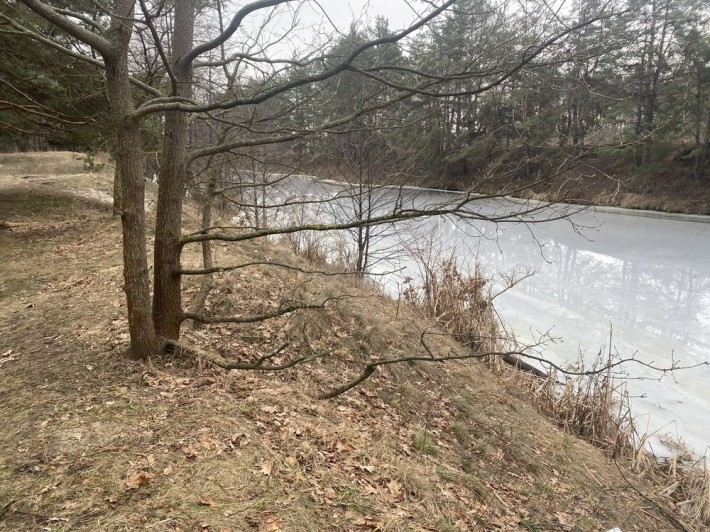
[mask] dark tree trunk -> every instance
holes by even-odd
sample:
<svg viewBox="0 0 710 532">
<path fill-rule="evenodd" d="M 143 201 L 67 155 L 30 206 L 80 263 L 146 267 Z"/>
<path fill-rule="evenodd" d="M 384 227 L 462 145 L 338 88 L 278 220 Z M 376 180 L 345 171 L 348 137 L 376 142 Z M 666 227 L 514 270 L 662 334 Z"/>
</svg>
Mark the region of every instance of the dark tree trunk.
<svg viewBox="0 0 710 532">
<path fill-rule="evenodd" d="M 122 193 L 121 170 L 120 159 L 116 158 L 116 162 L 115 166 L 113 186 L 113 215 L 116 216 L 120 215 L 122 211 L 123 200 L 122 199 Z"/>
<path fill-rule="evenodd" d="M 180 257 L 181 253 L 180 244 L 184 187 L 188 176 L 187 159 L 188 122 L 186 113 L 178 111 L 168 111 L 165 118 L 164 142 L 159 180 L 159 190 L 157 206 L 154 257 L 154 280 L 153 317 L 157 334 L 171 340 L 178 340 L 183 317 L 181 294 Z M 189 0 L 178 0 L 175 5 L 175 22 L 173 36 L 173 71 L 178 83 L 174 91 L 180 96 L 189 98 L 191 94 L 191 65 L 181 63 L 180 58 L 187 54 L 192 45 L 194 28 L 194 3 Z"/>
<path fill-rule="evenodd" d="M 144 203 L 145 185 L 142 166 L 143 156 L 138 122 L 129 118 L 134 109 L 128 67 L 128 50 L 131 34 L 132 0 L 117 0 L 114 5 L 115 11 L 127 17 L 113 17 L 109 35 L 114 52 L 105 57 L 107 87 L 113 120 L 117 125 L 117 167 L 120 177 L 121 214 L 123 234 L 124 285 L 127 299 L 128 321 L 132 355 L 137 358 L 144 359 L 157 352 L 161 344 L 156 334 L 151 315 L 150 291 L 147 258 Z"/>
</svg>

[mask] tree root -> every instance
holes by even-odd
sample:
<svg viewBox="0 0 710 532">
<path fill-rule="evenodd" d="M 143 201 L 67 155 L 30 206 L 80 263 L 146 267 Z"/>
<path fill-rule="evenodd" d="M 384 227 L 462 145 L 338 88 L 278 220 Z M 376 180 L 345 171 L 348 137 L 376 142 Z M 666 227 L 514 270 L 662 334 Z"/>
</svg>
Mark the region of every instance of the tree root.
<svg viewBox="0 0 710 532">
<path fill-rule="evenodd" d="M 165 346 L 173 349 L 177 352 L 186 354 L 200 360 L 204 360 L 218 367 L 229 370 L 280 371 L 290 368 L 314 358 L 305 356 L 288 361 L 282 364 L 271 365 L 265 364 L 279 354 L 290 345 L 289 341 L 283 344 L 273 351 L 263 356 L 256 361 L 248 363 L 240 362 L 232 362 L 225 359 L 219 355 L 202 350 L 196 347 L 187 345 L 173 340 L 165 340 Z"/>
</svg>

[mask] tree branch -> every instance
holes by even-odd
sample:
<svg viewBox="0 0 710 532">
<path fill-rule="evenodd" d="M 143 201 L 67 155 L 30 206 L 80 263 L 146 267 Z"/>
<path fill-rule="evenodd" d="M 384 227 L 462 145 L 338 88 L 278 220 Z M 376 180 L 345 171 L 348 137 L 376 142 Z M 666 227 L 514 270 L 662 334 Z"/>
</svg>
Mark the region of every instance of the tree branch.
<svg viewBox="0 0 710 532">
<path fill-rule="evenodd" d="M 282 371 L 293 367 L 297 365 L 317 358 L 317 355 L 305 356 L 290 360 L 282 364 L 268 365 L 264 365 L 264 363 L 281 353 L 289 344 L 284 344 L 272 352 L 261 357 L 255 363 L 231 362 L 216 354 L 204 351 L 196 347 L 187 345 L 173 340 L 166 340 L 165 345 L 184 353 L 190 354 L 198 359 L 204 360 L 218 367 L 228 370 L 263 371 Z"/>
<path fill-rule="evenodd" d="M 231 323 L 238 324 L 255 323 L 272 319 L 286 315 L 299 310 L 312 310 L 323 309 L 328 302 L 339 300 L 349 296 L 339 296 L 325 299 L 321 304 L 305 304 L 290 302 L 285 302 L 274 312 L 253 316 L 220 316 L 214 317 L 193 313 L 183 313 L 183 320 L 193 320 L 200 323 L 209 324 L 214 324 Z"/>
<path fill-rule="evenodd" d="M 46 20 L 55 25 L 73 37 L 88 45 L 94 49 L 105 58 L 113 55 L 115 51 L 108 40 L 103 37 L 80 26 L 69 20 L 68 18 L 49 6 L 38 0 L 19 0 L 23 3 L 30 9 Z"/>
</svg>

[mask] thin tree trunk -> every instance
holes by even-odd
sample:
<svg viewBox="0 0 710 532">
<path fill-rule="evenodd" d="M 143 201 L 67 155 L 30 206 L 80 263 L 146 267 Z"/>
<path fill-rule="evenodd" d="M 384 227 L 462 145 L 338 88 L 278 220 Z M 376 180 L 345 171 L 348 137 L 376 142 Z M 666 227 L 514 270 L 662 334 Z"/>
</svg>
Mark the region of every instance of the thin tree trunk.
<svg viewBox="0 0 710 532">
<path fill-rule="evenodd" d="M 705 126 L 705 138 L 701 149 L 696 158 L 695 176 L 699 181 L 705 178 L 705 169 L 707 164 L 710 159 L 710 109 L 708 109 L 706 125 Z"/>
<path fill-rule="evenodd" d="M 113 186 L 113 215 L 116 216 L 120 215 L 123 209 L 122 208 L 123 203 L 122 194 L 121 166 L 120 162 L 120 158 L 116 158 L 116 162 L 115 166 Z"/>
<path fill-rule="evenodd" d="M 188 307 L 191 314 L 198 314 L 204 309 L 204 305 L 213 285 L 213 274 L 209 273 L 204 276 L 199 290 L 192 299 Z M 216 185 L 218 173 L 215 172 L 209 182 L 203 206 L 202 215 L 202 226 L 203 230 L 207 230 L 212 224 L 212 216 Z M 212 241 L 206 240 L 201 243 L 202 247 L 203 267 L 207 270 L 211 269 L 214 264 L 212 252 Z M 199 324 L 194 320 L 190 325 L 193 329 Z"/>
</svg>

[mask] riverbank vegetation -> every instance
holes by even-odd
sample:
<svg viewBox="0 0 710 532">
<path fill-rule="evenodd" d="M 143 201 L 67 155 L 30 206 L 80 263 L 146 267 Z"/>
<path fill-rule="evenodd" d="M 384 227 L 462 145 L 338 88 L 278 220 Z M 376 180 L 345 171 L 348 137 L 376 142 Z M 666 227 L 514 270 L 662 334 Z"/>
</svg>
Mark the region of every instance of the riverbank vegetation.
<svg viewBox="0 0 710 532">
<path fill-rule="evenodd" d="M 619 467 L 620 474 L 633 473 L 649 480 L 656 486 L 656 492 L 672 499 L 683 514 L 700 526 L 710 525 L 710 471 L 706 457 L 698 457 L 688 450 L 677 436 L 662 434 L 648 434 L 640 431 L 634 418 L 624 378 L 612 369 L 614 360 L 610 351 L 605 355 L 600 352 L 596 360 L 568 365 L 568 373 L 552 367 L 545 372 L 521 359 L 511 356 L 487 357 L 488 368 L 499 376 L 530 392 L 528 397 L 538 410 L 564 430 L 600 449 Z M 420 268 L 426 272 L 419 286 L 408 288 L 404 294 L 405 300 L 448 332 L 463 345 L 475 346 L 483 340 L 497 342 L 512 341 L 502 335 L 495 315 L 491 293 L 484 288 L 487 282 L 478 269 L 469 274 L 462 273 L 453 259 L 429 254 L 418 254 Z"/>
<path fill-rule="evenodd" d="M 273 352 L 288 341 L 290 352 L 315 359 L 283 372 L 226 371 L 179 355 L 138 363 L 120 354 L 129 347 L 122 289 L 118 224 L 111 215 L 111 168 L 88 174 L 70 153 L 6 156 L 1 159 L 0 206 L 8 223 L 1 228 L 0 325 L 2 329 L 0 414 L 10 427 L 0 437 L 0 528 L 31 530 L 207 529 L 242 530 L 376 529 L 497 530 L 563 529 L 694 530 L 690 520 L 622 455 L 616 457 L 620 469 L 599 449 L 574 436 L 573 429 L 545 419 L 524 385 L 523 374 L 493 369 L 474 360 L 443 364 L 419 362 L 384 367 L 358 388 L 327 402 L 316 397 L 360 372 L 363 362 L 389 355 L 465 350 L 441 327 L 423 316 L 425 299 L 391 300 L 353 275 L 333 275 L 338 267 L 310 262 L 274 241 L 218 250 L 236 263 L 259 263 L 250 270 L 217 273 L 207 305 L 220 310 L 236 306 L 255 315 L 262 312 L 267 299 L 297 291 L 341 296 L 334 305 L 252 324 L 212 325 L 185 332 L 192 346 L 246 360 Z M 462 291 L 480 303 L 474 319 L 488 323 L 482 279 L 476 275 L 471 282 L 462 276 Z M 454 298 L 434 295 L 440 323 L 451 323 L 444 301 L 457 305 Z M 197 204 L 186 204 L 186 224 L 200 226 Z M 148 187 L 149 219 L 153 219 L 154 187 Z M 201 283 L 189 283 L 188 292 L 198 292 Z M 488 324 L 479 337 L 495 335 Z M 186 259 L 199 265 L 197 252 Z"/>
</svg>

